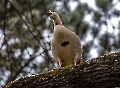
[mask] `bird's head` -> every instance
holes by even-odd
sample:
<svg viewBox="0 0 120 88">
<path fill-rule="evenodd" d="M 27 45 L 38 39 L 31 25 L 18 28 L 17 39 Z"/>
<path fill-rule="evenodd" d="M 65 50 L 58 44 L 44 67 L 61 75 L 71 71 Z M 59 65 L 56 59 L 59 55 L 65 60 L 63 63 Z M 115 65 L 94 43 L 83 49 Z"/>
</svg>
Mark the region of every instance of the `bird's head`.
<svg viewBox="0 0 120 88">
<path fill-rule="evenodd" d="M 51 10 L 50 9 L 47 13 L 47 14 L 51 19 L 55 20 L 60 17 L 58 15 L 56 12 L 55 12 Z"/>
</svg>

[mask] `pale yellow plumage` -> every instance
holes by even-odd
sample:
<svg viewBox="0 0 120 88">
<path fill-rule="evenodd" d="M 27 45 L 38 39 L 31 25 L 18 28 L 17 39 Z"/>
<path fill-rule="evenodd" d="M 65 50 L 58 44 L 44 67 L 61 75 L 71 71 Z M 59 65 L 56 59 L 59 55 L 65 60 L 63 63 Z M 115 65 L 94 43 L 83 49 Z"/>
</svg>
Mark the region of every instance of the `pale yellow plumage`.
<svg viewBox="0 0 120 88">
<path fill-rule="evenodd" d="M 54 58 L 58 61 L 60 66 L 67 66 L 72 64 L 76 64 L 80 62 L 81 62 L 81 52 L 82 54 L 80 40 L 78 36 L 73 32 L 68 29 L 62 25 L 62 23 L 58 15 L 56 15 L 58 14 L 54 12 L 49 10 L 48 14 L 50 17 L 50 18 L 54 20 L 54 31 L 53 38 L 51 42 L 52 53 Z"/>
</svg>

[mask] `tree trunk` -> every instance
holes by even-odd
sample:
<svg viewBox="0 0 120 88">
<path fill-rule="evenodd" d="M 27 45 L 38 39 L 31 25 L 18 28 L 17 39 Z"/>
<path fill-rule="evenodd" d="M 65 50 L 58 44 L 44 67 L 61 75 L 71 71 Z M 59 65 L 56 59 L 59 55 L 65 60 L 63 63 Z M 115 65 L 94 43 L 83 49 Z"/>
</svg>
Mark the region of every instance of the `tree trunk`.
<svg viewBox="0 0 120 88">
<path fill-rule="evenodd" d="M 80 64 L 75 66 L 73 65 L 65 67 L 58 69 L 54 69 L 50 71 L 44 73 L 38 74 L 28 77 L 21 78 L 17 80 L 13 81 L 7 85 L 6 86 L 5 88 L 104 88 L 109 87 L 109 88 L 113 87 L 117 87 L 120 86 L 120 52 L 116 52 L 118 53 L 113 53 L 104 55 L 102 56 Z"/>
</svg>

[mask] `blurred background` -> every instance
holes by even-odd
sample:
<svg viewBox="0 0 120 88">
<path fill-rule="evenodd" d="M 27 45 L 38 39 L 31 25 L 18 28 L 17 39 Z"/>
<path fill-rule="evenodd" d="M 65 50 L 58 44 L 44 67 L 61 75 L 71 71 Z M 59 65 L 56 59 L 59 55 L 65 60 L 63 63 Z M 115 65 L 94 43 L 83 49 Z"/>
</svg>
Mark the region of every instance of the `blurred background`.
<svg viewBox="0 0 120 88">
<path fill-rule="evenodd" d="M 53 58 L 50 49 L 50 42 L 52 37 L 53 31 L 53 24 L 51 20 L 46 15 L 46 13 L 49 9 L 57 12 L 62 20 L 64 25 L 68 28 L 73 31 L 80 37 L 83 51 L 83 61 L 90 60 L 94 58 L 107 53 L 116 52 L 120 50 L 120 0 L 0 0 L 0 87 L 4 86 L 5 85 L 9 82 L 24 76 L 29 76 L 33 74 L 36 74 L 50 70 L 54 68 L 58 68 L 58 66 L 56 62 Z"/>
</svg>

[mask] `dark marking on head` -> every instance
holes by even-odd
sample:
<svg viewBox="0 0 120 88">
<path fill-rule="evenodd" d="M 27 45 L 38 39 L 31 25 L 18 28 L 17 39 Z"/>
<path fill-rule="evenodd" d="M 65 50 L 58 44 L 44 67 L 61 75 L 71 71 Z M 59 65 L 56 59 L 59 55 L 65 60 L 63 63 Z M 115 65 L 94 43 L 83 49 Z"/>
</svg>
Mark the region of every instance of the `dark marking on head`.
<svg viewBox="0 0 120 88">
<path fill-rule="evenodd" d="M 65 46 L 71 43 L 68 42 L 70 41 L 65 41 L 60 45 L 64 47 Z"/>
</svg>

